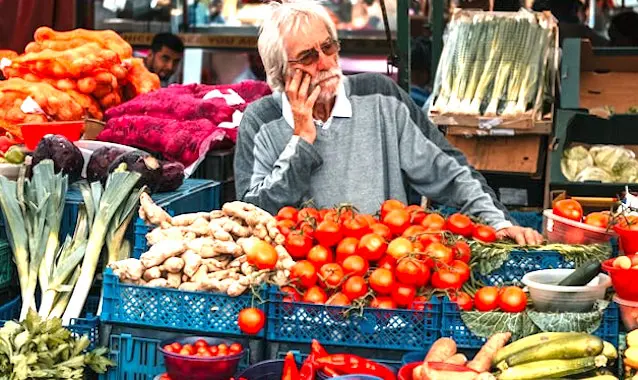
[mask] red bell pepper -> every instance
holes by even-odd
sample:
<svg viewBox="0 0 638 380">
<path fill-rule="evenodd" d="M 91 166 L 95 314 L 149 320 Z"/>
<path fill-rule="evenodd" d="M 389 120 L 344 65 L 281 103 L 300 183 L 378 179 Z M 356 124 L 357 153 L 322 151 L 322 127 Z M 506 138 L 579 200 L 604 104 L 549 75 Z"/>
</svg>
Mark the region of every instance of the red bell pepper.
<svg viewBox="0 0 638 380">
<path fill-rule="evenodd" d="M 327 352 L 324 348 L 317 340 L 313 339 L 312 341 L 311 348 L 311 353 L 314 354 L 315 358 L 320 358 L 328 356 Z"/>
<path fill-rule="evenodd" d="M 355 355 L 347 354 L 334 354 L 326 357 L 320 358 L 317 359 L 317 364 L 321 367 L 329 367 L 343 374 L 350 374 L 373 375 L 381 378 L 385 380 L 396 380 L 394 373 L 386 367 L 377 363 Z"/>
<path fill-rule="evenodd" d="M 299 371 L 296 364 L 294 356 L 292 352 L 288 352 L 285 358 L 283 372 L 281 380 L 300 380 L 300 376 Z"/>
<path fill-rule="evenodd" d="M 0 153 L 5 153 L 11 146 L 19 144 L 18 143 L 18 141 L 14 140 L 11 135 L 7 133 L 7 134 L 0 136 Z"/>
<path fill-rule="evenodd" d="M 454 364 L 442 362 L 428 362 L 427 364 L 429 368 L 435 370 L 440 371 L 463 372 L 477 372 L 465 366 Z"/>
<path fill-rule="evenodd" d="M 340 376 L 338 375 L 340 374 L 330 367 L 327 366 L 322 369 L 325 374 L 332 378 L 336 377 Z"/>
</svg>

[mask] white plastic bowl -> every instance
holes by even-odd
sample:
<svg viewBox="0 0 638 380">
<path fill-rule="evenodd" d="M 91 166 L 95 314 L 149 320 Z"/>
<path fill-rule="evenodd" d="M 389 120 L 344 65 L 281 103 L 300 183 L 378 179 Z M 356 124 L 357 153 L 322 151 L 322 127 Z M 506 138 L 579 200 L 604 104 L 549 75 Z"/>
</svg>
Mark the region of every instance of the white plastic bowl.
<svg viewBox="0 0 638 380">
<path fill-rule="evenodd" d="M 601 273 L 585 286 L 557 286 L 558 283 L 574 271 L 574 269 L 547 269 L 528 273 L 523 277 L 522 281 L 528 288 L 535 309 L 539 311 L 572 312 L 586 312 L 591 311 L 596 300 L 604 299 L 606 290 L 611 284 L 611 280 L 608 275 Z"/>
</svg>

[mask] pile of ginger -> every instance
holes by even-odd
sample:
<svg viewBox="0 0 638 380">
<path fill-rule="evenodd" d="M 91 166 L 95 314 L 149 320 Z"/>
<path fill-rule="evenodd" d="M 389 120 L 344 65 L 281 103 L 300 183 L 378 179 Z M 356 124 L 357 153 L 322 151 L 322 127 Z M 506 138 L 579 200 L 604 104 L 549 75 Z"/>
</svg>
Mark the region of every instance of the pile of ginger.
<svg viewBox="0 0 638 380">
<path fill-rule="evenodd" d="M 271 214 L 251 204 L 237 201 L 224 204 L 221 210 L 185 214 L 172 217 L 153 202 L 149 194 L 143 193 L 140 199 L 140 216 L 146 223 L 157 227 L 146 235 L 147 241 L 150 248 L 137 259 L 131 258 L 109 264 L 112 269 L 122 282 L 155 287 L 164 287 L 190 291 L 203 291 L 222 292 L 234 297 L 241 295 L 251 287 L 258 286 L 266 281 L 279 285 L 285 284 L 290 274 L 290 269 L 295 263 L 283 245 L 285 238 L 276 227 L 276 220 Z M 274 270 L 266 269 L 260 270 L 248 260 L 247 252 L 254 246 L 256 239 L 273 246 L 278 256 Z"/>
</svg>

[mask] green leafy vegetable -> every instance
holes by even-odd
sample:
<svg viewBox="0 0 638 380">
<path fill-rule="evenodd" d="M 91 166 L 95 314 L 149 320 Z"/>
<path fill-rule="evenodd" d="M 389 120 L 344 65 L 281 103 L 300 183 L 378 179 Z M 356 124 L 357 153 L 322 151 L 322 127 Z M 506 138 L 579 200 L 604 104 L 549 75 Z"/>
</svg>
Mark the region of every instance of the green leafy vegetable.
<svg viewBox="0 0 638 380">
<path fill-rule="evenodd" d="M 539 327 L 541 331 L 564 332 L 568 332 L 572 331 L 579 332 L 592 333 L 597 330 L 600 326 L 605 308 L 609 305 L 609 301 L 598 301 L 593 311 L 584 313 L 574 313 L 564 312 L 558 313 L 540 312 L 532 310 L 527 311 L 529 318 Z"/>
<path fill-rule="evenodd" d="M 512 339 L 514 340 L 540 332 L 539 328 L 532 321 L 526 313 L 486 312 L 471 311 L 461 313 L 461 318 L 470 331 L 479 337 L 488 338 L 496 333 L 505 332 L 512 332 Z"/>
</svg>

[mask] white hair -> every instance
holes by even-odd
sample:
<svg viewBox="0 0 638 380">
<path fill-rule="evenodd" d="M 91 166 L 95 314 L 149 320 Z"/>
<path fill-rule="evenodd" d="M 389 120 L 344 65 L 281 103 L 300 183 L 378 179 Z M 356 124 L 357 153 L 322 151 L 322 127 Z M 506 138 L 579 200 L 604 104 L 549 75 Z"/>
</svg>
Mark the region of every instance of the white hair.
<svg viewBox="0 0 638 380">
<path fill-rule="evenodd" d="M 335 24 L 326 9 L 316 1 L 306 0 L 289 1 L 280 3 L 274 2 L 269 3 L 271 10 L 270 17 L 266 17 L 262 23 L 258 40 L 258 50 L 264 65 L 268 83 L 273 91 L 285 91 L 285 75 L 288 65 L 288 59 L 284 45 L 284 38 L 292 32 L 308 26 L 313 19 L 323 21 L 332 39 L 337 40 L 337 32 Z"/>
</svg>

